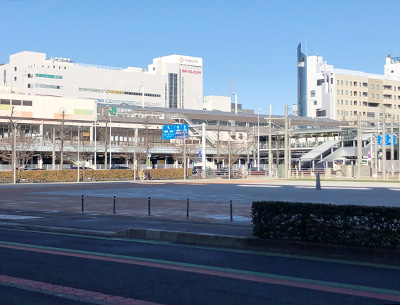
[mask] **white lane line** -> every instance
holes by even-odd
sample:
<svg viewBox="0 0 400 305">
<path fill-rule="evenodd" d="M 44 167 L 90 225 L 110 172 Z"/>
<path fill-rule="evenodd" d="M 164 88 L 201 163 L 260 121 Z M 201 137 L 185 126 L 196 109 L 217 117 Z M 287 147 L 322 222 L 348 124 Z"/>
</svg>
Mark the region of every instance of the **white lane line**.
<svg viewBox="0 0 400 305">
<path fill-rule="evenodd" d="M 7 220 L 20 220 L 33 219 L 44 218 L 42 217 L 28 216 L 16 215 L 0 214 L 0 219 Z"/>
<path fill-rule="evenodd" d="M 348 190 L 371 190 L 371 188 L 365 187 L 347 187 L 331 186 L 324 186 L 326 187 L 321 186 L 321 187 L 329 189 L 333 189 Z"/>
<path fill-rule="evenodd" d="M 275 185 L 252 185 L 248 184 L 250 185 L 239 185 L 237 186 L 244 187 L 257 187 L 272 188 L 280 188 L 283 186 Z"/>
</svg>

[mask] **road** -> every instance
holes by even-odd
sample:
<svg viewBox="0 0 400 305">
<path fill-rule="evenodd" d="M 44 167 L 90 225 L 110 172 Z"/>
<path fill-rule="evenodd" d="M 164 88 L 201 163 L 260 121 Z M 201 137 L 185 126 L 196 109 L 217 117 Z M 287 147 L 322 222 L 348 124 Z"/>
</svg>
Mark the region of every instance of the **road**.
<svg viewBox="0 0 400 305">
<path fill-rule="evenodd" d="M 400 267 L 379 265 L 364 263 L 265 253 L 195 247 L 148 241 L 133 240 L 110 237 L 83 236 L 63 233 L 53 233 L 26 231 L 22 229 L 2 228 L 0 232 L 0 304 L 172 304 L 176 305 L 201 304 L 293 304 L 340 304 L 400 304 Z"/>
</svg>

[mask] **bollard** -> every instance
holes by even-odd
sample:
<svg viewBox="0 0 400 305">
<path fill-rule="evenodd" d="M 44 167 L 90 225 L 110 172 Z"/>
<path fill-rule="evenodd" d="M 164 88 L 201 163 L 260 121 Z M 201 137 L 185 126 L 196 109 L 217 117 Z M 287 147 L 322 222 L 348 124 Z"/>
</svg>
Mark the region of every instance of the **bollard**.
<svg viewBox="0 0 400 305">
<path fill-rule="evenodd" d="M 320 178 L 320 174 L 321 173 L 317 172 L 316 181 L 316 190 L 321 190 Z"/>
<path fill-rule="evenodd" d="M 82 208 L 82 214 L 84 211 L 84 195 L 82 195 L 81 200 L 82 206 L 81 210 Z"/>
<path fill-rule="evenodd" d="M 187 220 L 189 217 L 189 198 L 187 198 Z"/>
<path fill-rule="evenodd" d="M 233 220 L 233 211 L 232 200 L 230 200 L 230 219 L 231 223 Z"/>
<path fill-rule="evenodd" d="M 152 215 L 151 214 L 151 212 L 150 205 L 151 197 L 148 197 L 148 216 Z"/>
<path fill-rule="evenodd" d="M 116 196 L 114 196 L 113 203 L 113 214 L 117 213 L 116 212 Z"/>
</svg>

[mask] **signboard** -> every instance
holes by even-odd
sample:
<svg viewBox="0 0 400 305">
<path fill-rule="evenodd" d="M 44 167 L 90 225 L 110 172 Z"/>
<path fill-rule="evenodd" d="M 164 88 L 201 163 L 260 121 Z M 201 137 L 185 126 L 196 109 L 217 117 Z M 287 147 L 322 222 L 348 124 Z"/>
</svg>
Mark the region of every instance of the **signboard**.
<svg viewBox="0 0 400 305">
<path fill-rule="evenodd" d="M 391 145 L 391 138 L 390 134 L 386 134 L 385 141 L 385 145 Z M 382 145 L 382 135 L 378 135 L 377 138 L 378 145 Z M 393 135 L 394 139 L 394 146 L 398 145 L 397 144 L 397 136 L 395 135 Z"/>
<path fill-rule="evenodd" d="M 186 140 L 189 136 L 189 131 L 188 124 L 182 124 L 178 125 L 167 125 L 163 126 L 162 137 L 163 140 L 172 139 L 181 139 L 186 138 Z"/>
<path fill-rule="evenodd" d="M 113 107 L 114 108 L 110 108 L 109 111 L 109 112 L 111 115 L 115 115 L 117 111 L 117 109 Z"/>
</svg>

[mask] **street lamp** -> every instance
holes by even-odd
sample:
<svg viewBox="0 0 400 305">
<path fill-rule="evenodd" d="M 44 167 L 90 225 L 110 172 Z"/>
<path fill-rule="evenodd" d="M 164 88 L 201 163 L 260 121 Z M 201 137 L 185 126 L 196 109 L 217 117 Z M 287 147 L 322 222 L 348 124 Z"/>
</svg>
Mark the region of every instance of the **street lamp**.
<svg viewBox="0 0 400 305">
<path fill-rule="evenodd" d="M 78 149 L 77 158 L 77 181 L 79 184 L 80 180 L 80 126 L 78 126 L 78 147 L 77 151 Z"/>
<path fill-rule="evenodd" d="M 257 167 L 259 171 L 260 169 L 260 142 L 259 125 L 259 115 L 262 109 L 258 109 L 257 116 L 257 136 L 258 140 L 257 151 Z"/>
</svg>

